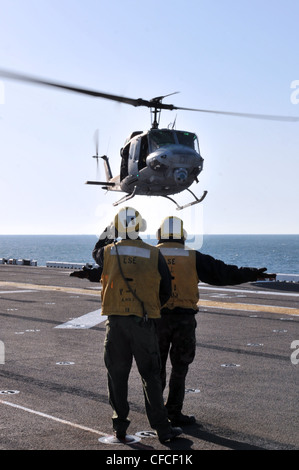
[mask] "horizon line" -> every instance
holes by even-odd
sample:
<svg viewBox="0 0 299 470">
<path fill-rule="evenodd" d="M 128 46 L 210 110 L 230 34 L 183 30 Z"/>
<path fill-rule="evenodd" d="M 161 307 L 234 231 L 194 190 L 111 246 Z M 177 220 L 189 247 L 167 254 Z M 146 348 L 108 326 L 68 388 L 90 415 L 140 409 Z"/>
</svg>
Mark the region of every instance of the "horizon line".
<svg viewBox="0 0 299 470">
<path fill-rule="evenodd" d="M 88 233 L 8 233 L 6 234 L 0 234 L 0 236 L 93 236 L 98 237 L 98 234 Z M 295 235 L 299 236 L 299 233 L 258 233 L 253 233 L 200 233 L 195 234 L 193 233 L 188 235 L 188 237 L 193 236 L 204 236 L 213 235 L 213 236 L 217 235 L 226 236 L 224 235 L 232 236 L 236 235 L 240 236 L 245 235 L 243 236 L 254 235 Z M 147 234 L 145 235 L 140 235 L 140 238 L 146 238 L 151 237 L 156 238 L 156 234 Z"/>
</svg>

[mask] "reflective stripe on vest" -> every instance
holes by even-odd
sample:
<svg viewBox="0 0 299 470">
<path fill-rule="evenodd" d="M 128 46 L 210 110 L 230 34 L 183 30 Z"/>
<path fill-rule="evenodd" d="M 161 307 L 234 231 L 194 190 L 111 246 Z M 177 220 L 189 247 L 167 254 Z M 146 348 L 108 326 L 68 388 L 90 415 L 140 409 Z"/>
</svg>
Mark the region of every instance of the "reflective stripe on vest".
<svg viewBox="0 0 299 470">
<path fill-rule="evenodd" d="M 142 248 L 133 246 L 119 246 L 117 247 L 118 253 L 119 255 L 136 256 L 143 258 L 150 258 L 150 250 L 146 248 Z M 110 251 L 110 255 L 117 255 L 117 252 L 115 246 L 113 246 Z"/>
</svg>

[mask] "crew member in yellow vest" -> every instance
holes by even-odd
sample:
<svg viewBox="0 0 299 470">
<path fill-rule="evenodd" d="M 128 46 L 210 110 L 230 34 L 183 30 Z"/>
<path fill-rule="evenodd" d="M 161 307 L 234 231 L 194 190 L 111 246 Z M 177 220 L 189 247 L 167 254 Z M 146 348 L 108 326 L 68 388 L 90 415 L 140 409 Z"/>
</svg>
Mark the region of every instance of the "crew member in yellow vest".
<svg viewBox="0 0 299 470">
<path fill-rule="evenodd" d="M 104 359 L 108 374 L 108 380 L 109 400 L 113 410 L 112 422 L 114 431 L 117 439 L 127 442 L 126 432 L 129 425 L 128 384 L 129 375 L 134 357 L 142 380 L 147 416 L 151 427 L 155 429 L 161 442 L 171 441 L 183 431 L 179 428 L 172 427 L 163 400 L 162 386 L 160 376 L 160 364 L 159 348 L 155 328 L 155 319 L 159 318 L 161 306 L 168 300 L 171 294 L 171 277 L 165 261 L 158 248 L 144 243 L 139 237 L 139 231 L 146 230 L 146 224 L 144 220 L 136 210 L 130 207 L 124 207 L 116 216 L 112 225 L 103 232 L 93 251 L 93 257 L 98 265 L 97 276 L 101 275 L 102 289 L 102 314 L 108 316 L 104 349 Z"/>
<path fill-rule="evenodd" d="M 169 390 L 166 405 L 170 421 L 174 425 L 195 424 L 196 420 L 194 416 L 183 415 L 182 411 L 185 392 L 185 381 L 189 366 L 194 360 L 196 348 L 196 321 L 195 316 L 198 311 L 198 302 L 199 298 L 198 285 L 199 281 L 214 285 L 234 285 L 261 279 L 273 279 L 277 275 L 265 273 L 266 268 L 244 268 L 226 264 L 222 261 L 188 248 L 184 246 L 187 235 L 184 229 L 182 220 L 176 217 L 166 217 L 157 232 L 158 246 L 165 259 L 172 275 L 172 295 L 161 310 L 161 318 L 156 321 L 162 366 L 161 373 L 163 391 L 166 386 L 166 364 L 169 353 L 172 368 L 169 383 Z"/>
</svg>

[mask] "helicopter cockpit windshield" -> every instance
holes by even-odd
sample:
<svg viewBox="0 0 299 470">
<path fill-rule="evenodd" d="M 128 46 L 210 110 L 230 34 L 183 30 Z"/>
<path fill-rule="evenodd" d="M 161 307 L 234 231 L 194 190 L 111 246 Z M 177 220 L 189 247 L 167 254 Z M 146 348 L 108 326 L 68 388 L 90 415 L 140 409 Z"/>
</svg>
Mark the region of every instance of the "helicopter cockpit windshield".
<svg viewBox="0 0 299 470">
<path fill-rule="evenodd" d="M 151 151 L 155 151 L 158 148 L 177 143 L 175 141 L 173 131 L 169 130 L 151 130 L 149 134 L 149 139 Z"/>
<path fill-rule="evenodd" d="M 176 136 L 178 140 L 179 144 L 184 145 L 193 149 L 197 152 L 199 153 L 199 145 L 197 137 L 194 133 L 182 131 L 176 131 Z"/>
<path fill-rule="evenodd" d="M 186 146 L 194 150 L 199 153 L 199 146 L 197 136 L 193 133 L 189 132 L 172 130 L 164 129 L 152 129 L 149 133 L 149 145 L 151 152 L 152 152 L 159 148 L 174 144 Z"/>
</svg>

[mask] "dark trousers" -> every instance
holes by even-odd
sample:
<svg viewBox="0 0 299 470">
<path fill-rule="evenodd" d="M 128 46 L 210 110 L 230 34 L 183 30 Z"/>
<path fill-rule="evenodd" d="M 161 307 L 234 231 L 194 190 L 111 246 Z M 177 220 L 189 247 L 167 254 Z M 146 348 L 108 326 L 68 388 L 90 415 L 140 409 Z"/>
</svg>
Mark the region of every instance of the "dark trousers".
<svg viewBox="0 0 299 470">
<path fill-rule="evenodd" d="M 136 316 L 122 316 L 110 315 L 106 323 L 106 335 L 104 349 L 104 357 L 105 363 L 108 373 L 108 381 L 109 401 L 113 410 L 113 430 L 121 432 L 125 432 L 130 423 L 128 419 L 129 410 L 128 397 L 128 384 L 129 374 L 131 369 L 133 357 L 135 358 L 136 364 L 142 380 L 143 389 L 147 416 L 151 427 L 159 433 L 169 432 L 170 426 L 165 406 L 164 406 L 160 373 L 160 369 L 161 365 L 155 324 L 154 320 L 149 319 L 146 323 L 143 319 Z"/>
<path fill-rule="evenodd" d="M 168 397 L 166 403 L 166 407 L 168 411 L 169 418 L 172 419 L 181 412 L 185 395 L 185 381 L 189 366 L 194 360 L 196 348 L 196 341 L 195 332 L 197 323 L 194 314 L 169 314 L 162 315 L 161 319 L 156 320 L 157 333 L 159 344 L 161 360 L 161 378 L 163 391 L 166 386 L 166 366 L 168 355 L 169 355 L 172 367 L 169 382 L 169 386 Z"/>
</svg>

